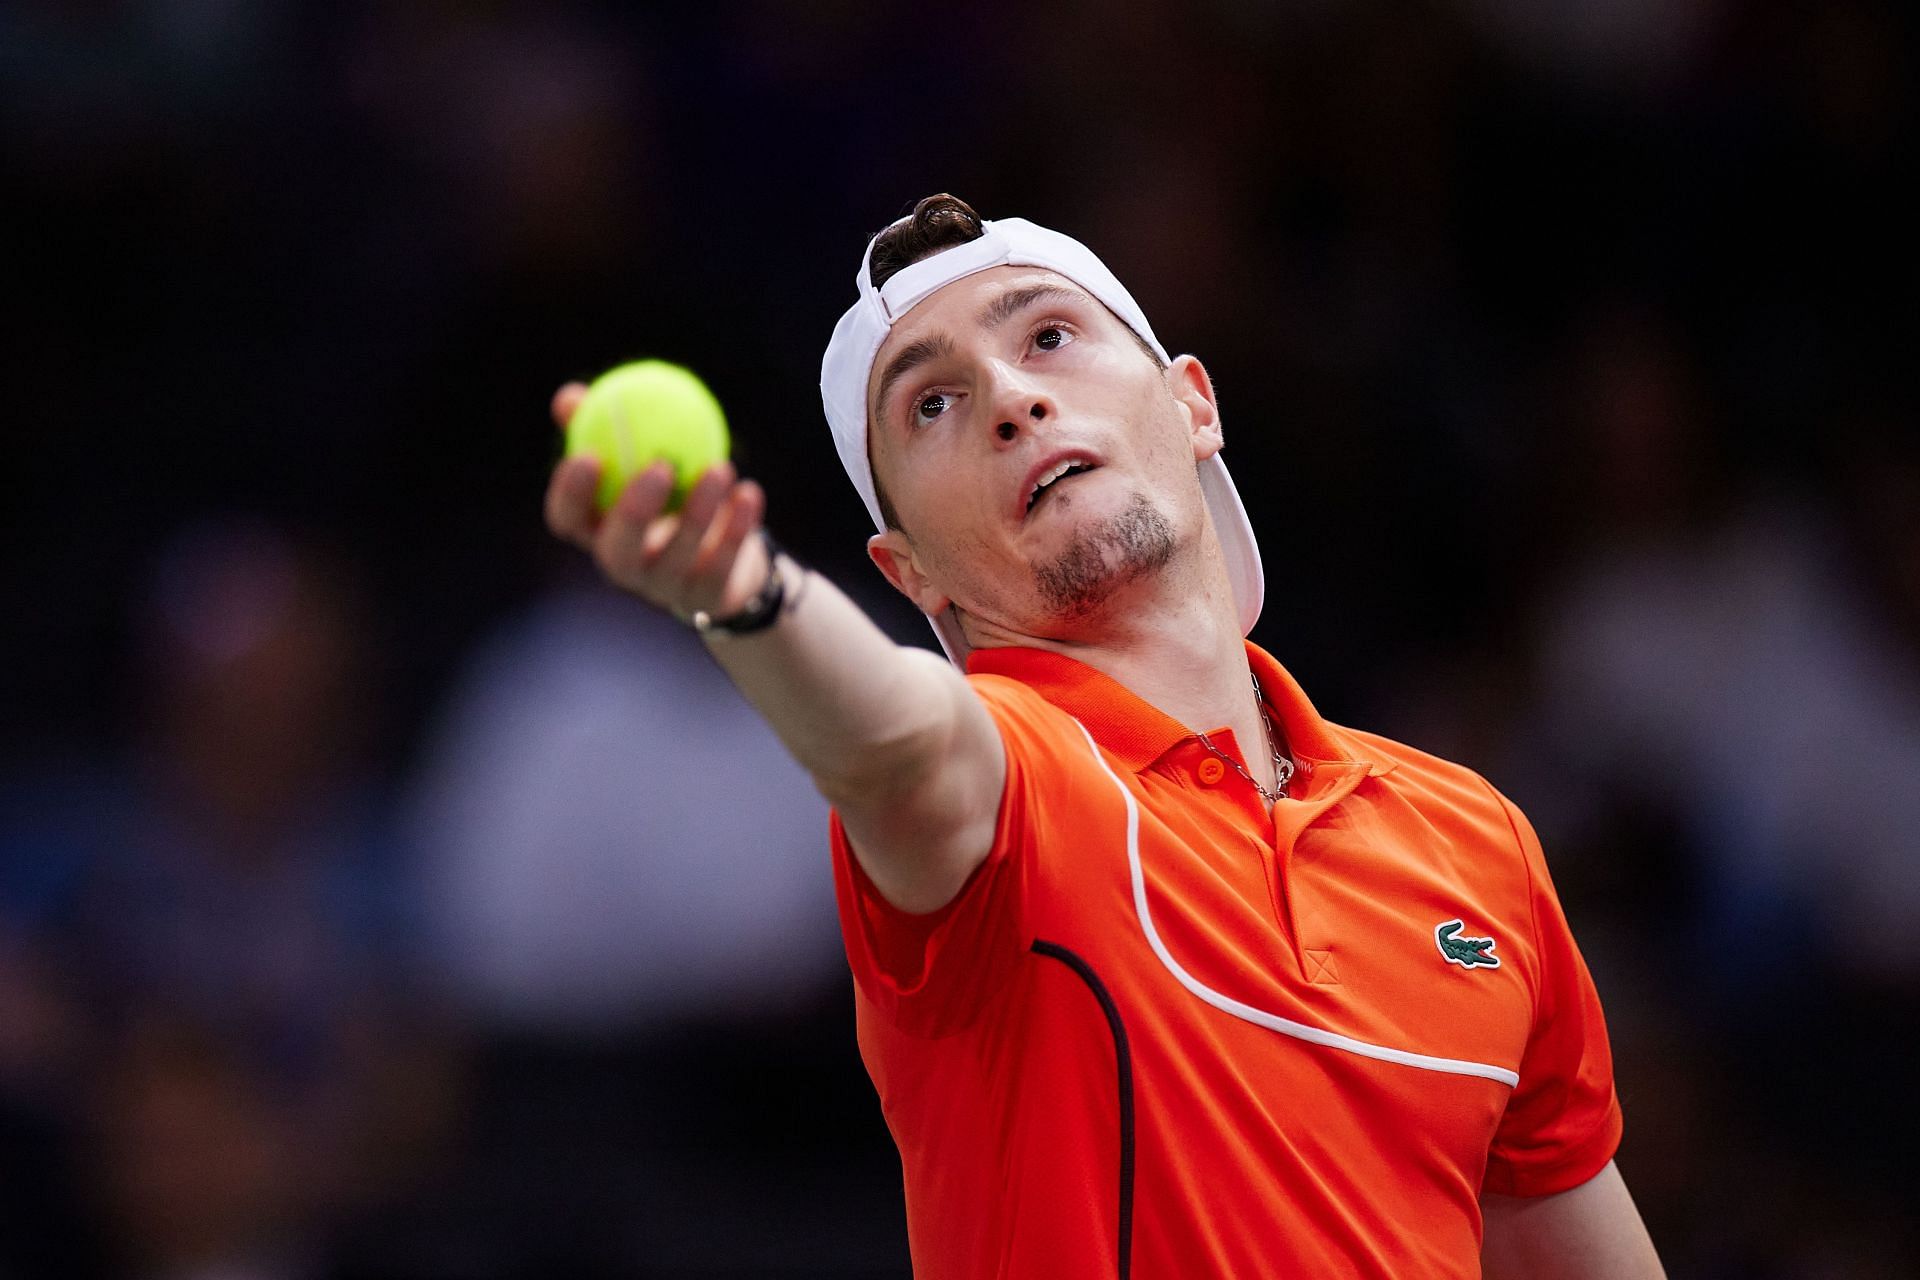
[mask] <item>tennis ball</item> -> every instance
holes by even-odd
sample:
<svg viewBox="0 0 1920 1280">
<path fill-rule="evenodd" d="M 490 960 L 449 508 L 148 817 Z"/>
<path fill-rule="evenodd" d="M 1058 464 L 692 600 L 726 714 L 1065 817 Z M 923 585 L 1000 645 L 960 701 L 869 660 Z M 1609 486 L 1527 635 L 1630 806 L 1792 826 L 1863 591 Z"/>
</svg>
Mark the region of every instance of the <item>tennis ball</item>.
<svg viewBox="0 0 1920 1280">
<path fill-rule="evenodd" d="M 618 366 L 594 380 L 567 425 L 565 456 L 592 456 L 601 463 L 602 473 L 597 496 L 599 510 L 607 511 L 634 476 L 663 458 L 674 466 L 674 487 L 665 509 L 677 510 L 700 473 L 729 455 L 730 440 L 724 416 L 716 397 L 696 375 L 684 367 L 661 360 L 643 360 Z"/>
</svg>

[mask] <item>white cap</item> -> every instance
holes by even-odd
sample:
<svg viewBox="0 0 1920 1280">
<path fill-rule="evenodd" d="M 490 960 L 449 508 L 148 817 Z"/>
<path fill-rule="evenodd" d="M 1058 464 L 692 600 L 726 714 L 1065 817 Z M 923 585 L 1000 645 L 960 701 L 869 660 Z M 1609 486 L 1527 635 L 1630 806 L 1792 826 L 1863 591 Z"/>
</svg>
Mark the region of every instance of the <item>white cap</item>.
<svg viewBox="0 0 1920 1280">
<path fill-rule="evenodd" d="M 1104 304 L 1165 360 L 1169 359 L 1131 295 L 1091 251 L 1074 239 L 1018 218 L 984 221 L 981 237 L 937 252 L 896 272 L 877 290 L 871 285 L 870 262 L 874 241 L 869 242 L 856 279 L 859 299 L 838 321 L 822 362 L 821 387 L 825 411 L 841 461 L 880 532 L 887 528 L 879 507 L 867 450 L 867 388 L 873 362 L 893 324 L 938 289 L 977 272 L 1001 265 L 1046 268 L 1074 282 Z M 1261 610 L 1265 579 L 1252 527 L 1218 451 L 1198 466 L 1201 488 L 1222 548 L 1244 635 L 1250 631 Z M 952 610 L 929 618 L 949 658 L 963 667 L 968 648 Z"/>
</svg>

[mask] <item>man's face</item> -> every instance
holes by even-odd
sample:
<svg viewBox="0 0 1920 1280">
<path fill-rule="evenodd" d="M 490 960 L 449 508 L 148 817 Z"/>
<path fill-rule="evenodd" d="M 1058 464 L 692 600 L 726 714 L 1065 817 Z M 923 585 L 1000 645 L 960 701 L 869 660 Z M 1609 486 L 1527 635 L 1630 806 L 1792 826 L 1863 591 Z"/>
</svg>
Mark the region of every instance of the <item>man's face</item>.
<svg viewBox="0 0 1920 1280">
<path fill-rule="evenodd" d="M 868 385 L 869 455 L 904 528 L 875 536 L 869 550 L 882 570 L 925 611 L 937 614 L 949 601 L 973 618 L 1025 635 L 1069 636 L 1085 630 L 1125 585 L 1159 574 L 1202 534 L 1207 520 L 1194 464 L 1217 450 L 1220 440 L 1210 385 L 1197 361 L 1183 355 L 1163 371 L 1113 313 L 1064 276 L 1037 268 L 997 267 L 960 279 L 918 304 L 890 333 L 876 357 Z"/>
</svg>

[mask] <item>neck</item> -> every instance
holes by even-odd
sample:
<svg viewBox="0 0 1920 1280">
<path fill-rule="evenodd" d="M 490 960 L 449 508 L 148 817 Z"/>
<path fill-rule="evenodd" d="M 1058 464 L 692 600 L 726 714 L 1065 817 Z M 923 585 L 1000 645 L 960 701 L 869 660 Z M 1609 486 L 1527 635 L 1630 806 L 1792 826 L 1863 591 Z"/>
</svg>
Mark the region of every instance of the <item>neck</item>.
<svg viewBox="0 0 1920 1280">
<path fill-rule="evenodd" d="M 1019 635 L 994 628 L 984 647 L 1018 645 L 1058 652 L 1101 671 L 1162 712 L 1198 733 L 1230 728 L 1246 768 L 1263 787 L 1273 787 L 1274 767 L 1267 732 L 1254 696 L 1238 612 L 1219 546 L 1209 533 L 1191 565 L 1175 566 L 1116 593 L 1094 624 L 1071 636 Z"/>
</svg>

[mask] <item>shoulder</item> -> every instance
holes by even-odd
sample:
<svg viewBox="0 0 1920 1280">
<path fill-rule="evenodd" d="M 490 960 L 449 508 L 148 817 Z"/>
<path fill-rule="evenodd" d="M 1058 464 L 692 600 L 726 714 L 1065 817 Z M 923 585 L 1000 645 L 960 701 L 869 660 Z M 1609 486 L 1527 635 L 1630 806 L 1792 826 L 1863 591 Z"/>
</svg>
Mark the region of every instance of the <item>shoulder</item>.
<svg viewBox="0 0 1920 1280">
<path fill-rule="evenodd" d="M 1044 708 L 1062 716 L 1066 714 L 1051 704 L 1032 686 L 1012 676 L 994 673 L 970 673 L 964 677 L 978 695 L 991 703 L 1036 710 Z"/>
<path fill-rule="evenodd" d="M 1361 757 L 1390 767 L 1383 780 L 1395 790 L 1430 805 L 1444 805 L 1471 812 L 1503 816 L 1515 807 L 1489 780 L 1475 769 L 1376 733 L 1336 725 L 1339 732 L 1351 740 L 1360 750 Z"/>
<path fill-rule="evenodd" d="M 1027 683 L 1002 674 L 973 674 L 966 677 L 995 724 L 1003 744 L 1007 766 L 1005 790 L 1009 795 L 1026 794 L 1044 803 L 1026 810 L 1033 821 L 1047 821 L 1047 815 L 1062 818 L 1096 796 L 1109 797 L 1127 771 L 1096 735 L 1101 725 L 1086 723 Z"/>
<path fill-rule="evenodd" d="M 1530 894 L 1545 877 L 1545 861 L 1537 835 L 1522 809 L 1477 770 L 1375 733 L 1338 727 L 1354 744 L 1360 757 L 1387 767 L 1374 781 L 1381 789 L 1383 811 L 1393 816 L 1395 826 L 1409 833 L 1419 833 L 1433 845 L 1445 845 L 1467 853 L 1483 873 L 1499 866 Z"/>
<path fill-rule="evenodd" d="M 1018 740 L 1037 747 L 1048 747 L 1084 755 L 1089 750 L 1087 733 L 1075 717 L 1046 699 L 1038 690 L 1016 678 L 1000 674 L 976 673 L 965 678 L 1010 741 Z"/>
</svg>

